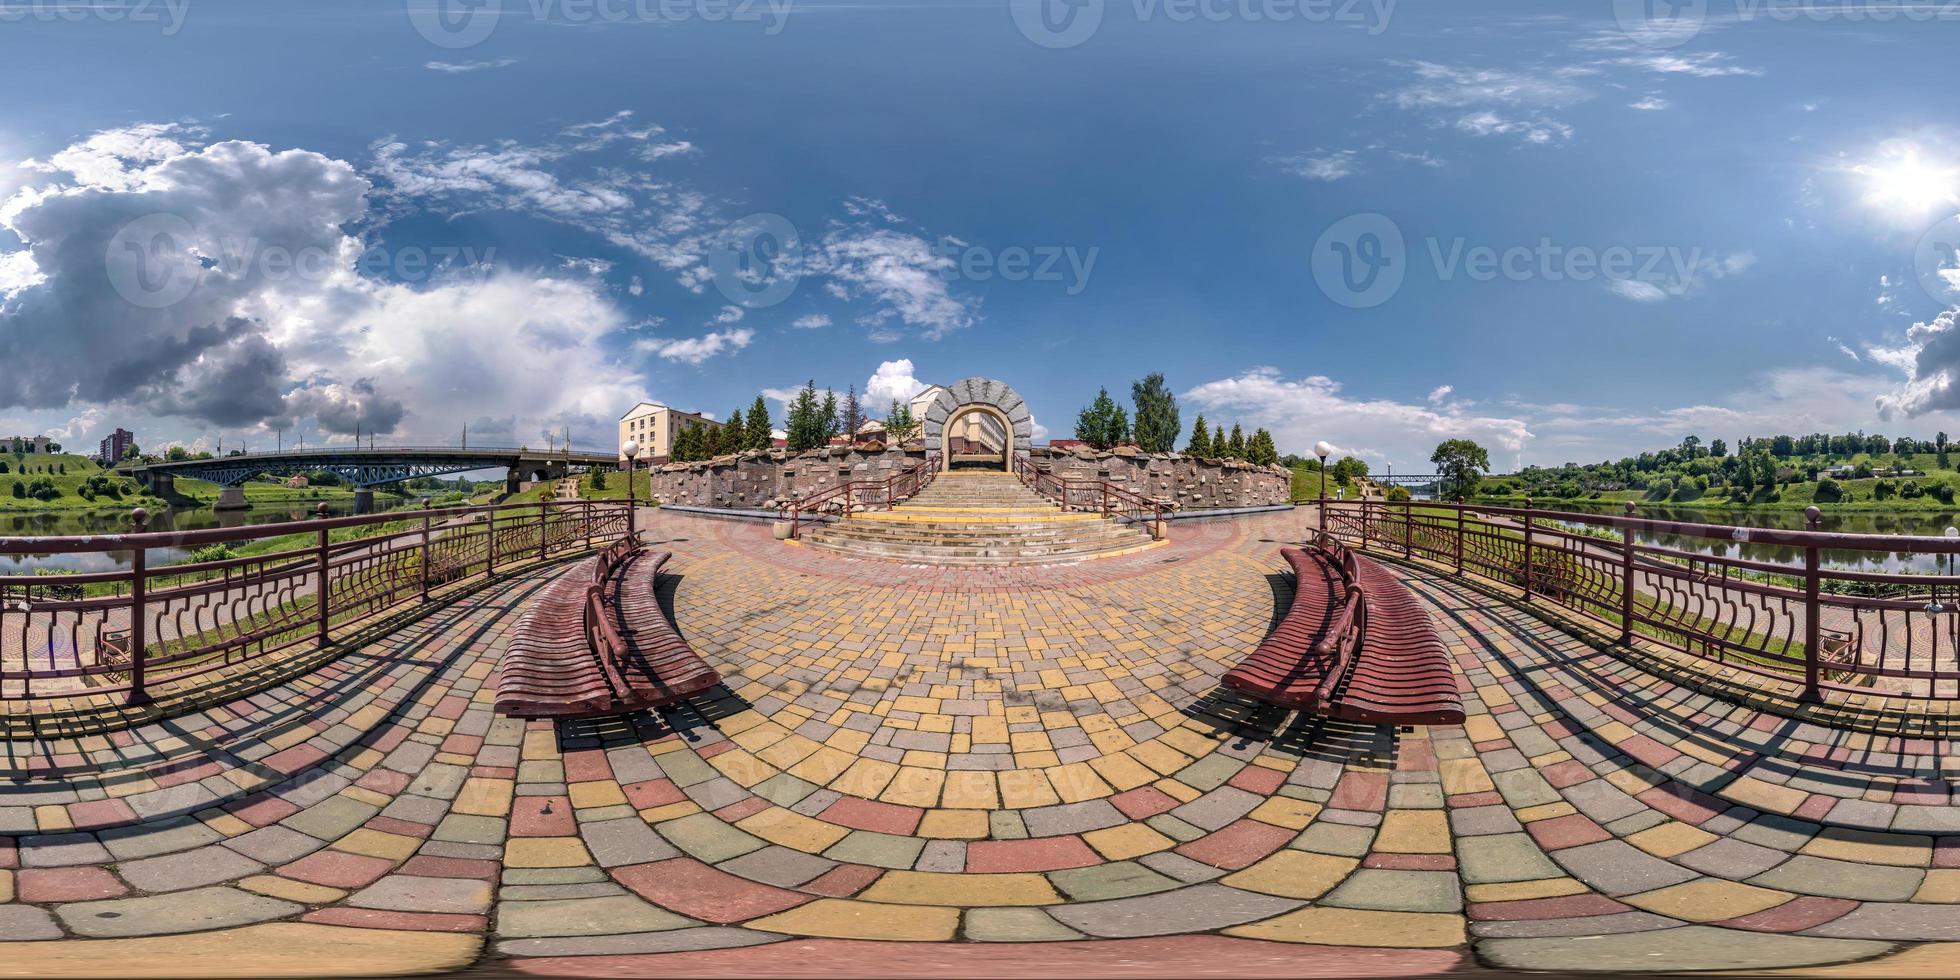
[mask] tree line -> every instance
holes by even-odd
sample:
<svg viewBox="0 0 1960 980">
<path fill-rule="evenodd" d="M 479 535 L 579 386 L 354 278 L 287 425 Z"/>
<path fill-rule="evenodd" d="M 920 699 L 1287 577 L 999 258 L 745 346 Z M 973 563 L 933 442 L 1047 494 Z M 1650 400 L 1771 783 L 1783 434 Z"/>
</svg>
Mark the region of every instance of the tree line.
<svg viewBox="0 0 1960 980">
<path fill-rule="evenodd" d="M 784 424 L 785 448 L 792 453 L 828 446 L 842 434 L 853 438 L 870 418 L 852 384 L 841 400 L 828 387 L 820 394 L 812 378 L 788 403 Z M 759 394 L 746 412 L 738 408 L 718 425 L 685 425 L 675 438 L 668 457 L 679 462 L 704 460 L 745 451 L 761 451 L 774 447 L 773 424 L 765 396 Z M 919 427 L 907 403 L 893 399 L 883 422 L 887 442 L 900 444 L 916 435 Z"/>
<path fill-rule="evenodd" d="M 1073 437 L 1102 452 L 1126 444 L 1145 452 L 1162 453 L 1175 452 L 1181 421 L 1176 400 L 1160 372 L 1154 372 L 1132 384 L 1133 415 L 1111 397 L 1105 386 L 1093 402 L 1078 413 Z M 1261 427 L 1248 437 L 1236 421 L 1228 435 L 1222 426 L 1209 426 L 1202 413 L 1195 419 L 1183 453 L 1194 457 L 1236 459 L 1260 465 L 1273 465 L 1281 459 L 1271 434 Z"/>
</svg>

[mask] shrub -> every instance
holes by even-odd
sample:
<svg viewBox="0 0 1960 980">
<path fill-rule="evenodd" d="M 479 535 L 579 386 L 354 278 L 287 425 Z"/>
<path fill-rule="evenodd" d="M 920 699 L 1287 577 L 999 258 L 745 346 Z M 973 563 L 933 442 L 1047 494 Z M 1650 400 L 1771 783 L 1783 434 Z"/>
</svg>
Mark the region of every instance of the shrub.
<svg viewBox="0 0 1960 980">
<path fill-rule="evenodd" d="M 1924 488 L 1915 480 L 1904 480 L 1900 487 L 1900 497 L 1906 499 L 1917 499 L 1925 494 Z"/>
<path fill-rule="evenodd" d="M 209 562 L 226 560 L 237 557 L 236 552 L 228 545 L 224 543 L 214 543 L 193 551 L 189 559 L 193 562 Z"/>
<path fill-rule="evenodd" d="M 1892 481 L 1882 479 L 1875 482 L 1873 486 L 1873 495 L 1875 500 L 1885 500 L 1890 498 L 1896 493 L 1896 488 Z"/>
<path fill-rule="evenodd" d="M 1843 488 L 1834 480 L 1826 478 L 1819 481 L 1814 494 L 1814 500 L 1821 503 L 1836 502 L 1843 500 Z"/>
<path fill-rule="evenodd" d="M 1407 502 L 1411 500 L 1411 494 L 1406 488 L 1398 485 L 1392 485 L 1385 491 L 1384 498 L 1390 502 Z"/>
<path fill-rule="evenodd" d="M 1954 502 L 1955 492 L 1951 484 L 1943 482 L 1937 482 L 1932 485 L 1929 492 L 1941 503 L 1950 504 Z"/>
</svg>

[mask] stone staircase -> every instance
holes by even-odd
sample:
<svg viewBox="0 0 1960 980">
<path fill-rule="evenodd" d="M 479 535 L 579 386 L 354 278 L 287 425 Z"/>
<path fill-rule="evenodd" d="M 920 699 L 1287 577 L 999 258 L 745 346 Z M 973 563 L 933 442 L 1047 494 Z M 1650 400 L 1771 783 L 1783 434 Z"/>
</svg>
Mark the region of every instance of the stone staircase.
<svg viewBox="0 0 1960 980">
<path fill-rule="evenodd" d="M 864 558 L 932 565 L 1019 565 L 1069 562 L 1133 552 L 1156 544 L 1145 527 L 1121 524 L 1094 513 L 1064 513 L 1057 504 L 1035 493 L 1010 474 L 996 472 L 950 471 L 942 473 L 926 488 L 891 510 L 861 513 L 835 523 L 813 526 L 801 534 L 808 547 Z"/>
</svg>

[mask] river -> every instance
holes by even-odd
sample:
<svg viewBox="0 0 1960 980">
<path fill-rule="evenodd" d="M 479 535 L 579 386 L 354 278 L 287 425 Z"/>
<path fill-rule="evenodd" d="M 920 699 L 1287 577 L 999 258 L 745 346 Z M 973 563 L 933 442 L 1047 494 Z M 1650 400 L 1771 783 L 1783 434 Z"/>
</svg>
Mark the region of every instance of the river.
<svg viewBox="0 0 1960 980">
<path fill-rule="evenodd" d="M 1947 527 L 1960 525 L 1960 509 L 1940 511 L 1905 511 L 1894 513 L 1853 512 L 1835 513 L 1825 508 L 1819 529 L 1828 532 L 1941 536 Z M 1671 522 L 1712 524 L 1799 531 L 1806 526 L 1801 510 L 1763 510 L 1652 504 L 1641 502 L 1636 516 Z M 1802 549 L 1763 542 L 1728 542 L 1643 531 L 1636 534 L 1636 543 L 1690 552 L 1779 563 L 1802 567 Z M 1822 559 L 1831 567 L 1850 570 L 1931 573 L 1946 571 L 1940 555 L 1825 550 Z M 1622 503 L 1603 505 L 1588 501 L 1559 501 L 1546 509 L 1619 515 L 1624 512 Z"/>
<path fill-rule="evenodd" d="M 243 511 L 218 511 L 208 507 L 168 508 L 151 513 L 148 531 L 183 531 L 300 521 L 314 517 L 322 501 L 296 500 L 277 502 L 260 502 Z M 0 537 L 128 533 L 131 529 L 126 510 L 90 511 L 65 510 L 27 513 L 0 513 Z M 30 574 L 39 569 L 97 572 L 129 567 L 132 553 L 126 551 L 40 555 L 0 554 L 0 575 Z M 165 547 L 147 549 L 147 562 L 152 566 L 185 560 L 187 549 Z M 376 495 L 373 511 L 377 513 L 417 506 L 417 498 Z M 353 514 L 352 497 L 324 501 L 333 516 Z"/>
</svg>

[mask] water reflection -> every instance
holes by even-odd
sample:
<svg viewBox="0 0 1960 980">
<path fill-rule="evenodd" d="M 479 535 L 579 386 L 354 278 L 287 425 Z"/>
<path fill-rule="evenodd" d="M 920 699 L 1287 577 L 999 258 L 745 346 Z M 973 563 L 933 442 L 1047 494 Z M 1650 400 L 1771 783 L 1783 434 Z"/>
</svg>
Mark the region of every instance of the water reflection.
<svg viewBox="0 0 1960 980">
<path fill-rule="evenodd" d="M 313 518 L 321 501 L 301 500 L 268 504 L 259 502 L 246 511 L 219 511 L 205 507 L 158 510 L 150 515 L 148 530 L 167 532 L 303 521 Z M 7 536 L 87 535 L 128 533 L 131 529 L 128 510 L 105 512 L 58 511 L 6 515 L 0 522 Z M 112 571 L 130 566 L 130 551 L 114 551 L 46 555 L 0 554 L 0 575 L 31 574 L 40 569 L 92 572 Z M 146 560 L 151 566 L 184 560 L 188 549 L 165 547 L 146 549 Z M 417 505 L 417 498 L 377 496 L 373 508 L 375 513 L 411 508 Z M 352 498 L 325 501 L 331 516 L 352 515 Z"/>
<path fill-rule="evenodd" d="M 1819 528 L 1828 532 L 1903 535 L 1940 536 L 1948 526 L 1960 525 L 1960 513 L 1949 511 L 1826 513 Z M 1687 552 L 1776 563 L 1802 567 L 1803 549 L 1770 541 L 1733 542 L 1642 531 L 1635 534 L 1636 543 Z M 1803 530 L 1806 522 L 1801 511 L 1761 511 L 1640 504 L 1638 517 L 1681 523 L 1698 523 L 1778 530 Z M 1936 573 L 1960 570 L 1960 562 L 1949 565 L 1950 558 L 1942 555 L 1826 550 L 1821 558 L 1828 567 L 1854 571 Z M 1577 512 L 1622 514 L 1622 506 L 1559 502 L 1557 509 Z"/>
</svg>

